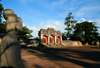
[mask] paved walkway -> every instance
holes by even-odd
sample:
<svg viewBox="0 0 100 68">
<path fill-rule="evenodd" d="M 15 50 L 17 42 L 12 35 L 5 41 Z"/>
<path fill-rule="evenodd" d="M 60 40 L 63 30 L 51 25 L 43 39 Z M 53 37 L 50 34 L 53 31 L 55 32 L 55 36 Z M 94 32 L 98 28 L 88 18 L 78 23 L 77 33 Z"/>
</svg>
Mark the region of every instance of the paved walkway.
<svg viewBox="0 0 100 68">
<path fill-rule="evenodd" d="M 89 47 L 91 46 L 85 47 L 86 46 L 81 46 L 79 47 L 69 47 L 53 48 L 28 48 L 30 47 L 26 48 L 21 48 L 21 52 L 23 63 L 24 61 L 25 68 L 100 68 L 100 47 Z"/>
</svg>

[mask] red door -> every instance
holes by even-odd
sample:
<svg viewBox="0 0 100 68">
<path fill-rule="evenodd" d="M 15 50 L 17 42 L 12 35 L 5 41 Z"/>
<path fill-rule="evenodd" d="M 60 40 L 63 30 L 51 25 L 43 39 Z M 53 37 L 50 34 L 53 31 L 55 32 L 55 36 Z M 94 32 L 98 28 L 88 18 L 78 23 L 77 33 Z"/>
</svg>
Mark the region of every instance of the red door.
<svg viewBox="0 0 100 68">
<path fill-rule="evenodd" d="M 43 35 L 42 42 L 43 44 L 47 45 L 48 43 L 48 36 L 47 35 Z"/>
<path fill-rule="evenodd" d="M 54 44 L 55 40 L 55 39 L 54 35 L 51 35 L 50 38 L 50 44 Z"/>
<path fill-rule="evenodd" d="M 57 44 L 60 45 L 60 36 L 57 36 L 56 41 Z"/>
</svg>

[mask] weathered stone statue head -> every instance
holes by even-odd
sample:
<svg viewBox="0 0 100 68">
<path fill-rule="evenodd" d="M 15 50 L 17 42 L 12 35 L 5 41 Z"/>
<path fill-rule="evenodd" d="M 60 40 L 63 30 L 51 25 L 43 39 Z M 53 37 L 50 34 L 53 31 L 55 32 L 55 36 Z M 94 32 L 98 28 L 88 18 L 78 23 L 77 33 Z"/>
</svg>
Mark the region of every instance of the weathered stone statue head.
<svg viewBox="0 0 100 68">
<path fill-rule="evenodd" d="M 3 15 L 6 20 L 7 20 L 6 23 L 6 31 L 14 30 L 18 31 L 22 31 L 22 19 L 18 17 L 17 16 L 14 12 L 14 11 L 10 9 L 6 9 L 5 11 L 4 9 Z"/>
<path fill-rule="evenodd" d="M 14 13 L 15 12 L 10 9 L 6 9 L 5 11 L 4 9 L 3 15 L 6 20 L 6 31 L 12 30 L 15 29 L 15 25 L 17 22 L 17 15 Z"/>
<path fill-rule="evenodd" d="M 4 10 L 3 15 L 6 20 L 11 16 L 14 17 L 16 16 L 17 17 L 13 10 L 9 9 L 5 9 L 7 10 Z"/>
</svg>

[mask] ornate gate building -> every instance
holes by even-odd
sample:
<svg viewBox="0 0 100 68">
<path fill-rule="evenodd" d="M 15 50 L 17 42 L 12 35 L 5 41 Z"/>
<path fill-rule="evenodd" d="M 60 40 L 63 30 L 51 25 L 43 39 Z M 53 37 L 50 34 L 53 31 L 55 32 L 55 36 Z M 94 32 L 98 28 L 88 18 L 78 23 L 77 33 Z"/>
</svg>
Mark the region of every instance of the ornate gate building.
<svg viewBox="0 0 100 68">
<path fill-rule="evenodd" d="M 55 31 L 54 28 L 49 28 L 45 29 L 40 29 L 40 30 L 38 34 L 40 40 L 40 44 L 45 45 L 51 45 L 49 46 L 57 45 L 57 46 L 62 44 L 62 33 L 59 31 Z"/>
</svg>

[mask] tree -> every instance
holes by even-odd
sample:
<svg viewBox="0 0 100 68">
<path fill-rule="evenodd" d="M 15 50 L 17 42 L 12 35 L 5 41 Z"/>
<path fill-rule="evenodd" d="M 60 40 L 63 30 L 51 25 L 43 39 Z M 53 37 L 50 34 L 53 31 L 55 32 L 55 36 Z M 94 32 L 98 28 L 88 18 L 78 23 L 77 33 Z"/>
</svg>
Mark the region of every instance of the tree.
<svg viewBox="0 0 100 68">
<path fill-rule="evenodd" d="M 23 28 L 22 26 L 22 33 L 21 37 L 24 38 L 29 39 L 30 37 L 34 37 L 30 34 L 34 31 L 33 30 L 29 30 L 25 25 Z"/>
<path fill-rule="evenodd" d="M 71 40 L 77 40 L 84 41 L 86 44 L 86 42 L 91 43 L 93 41 L 98 41 L 98 38 L 97 38 L 99 35 L 100 34 L 96 31 L 98 31 L 97 28 L 99 27 L 95 26 L 94 22 L 90 22 L 86 21 L 85 22 L 79 23 L 78 22 L 74 28 L 75 30 L 73 33 L 70 37 Z"/>
<path fill-rule="evenodd" d="M 2 12 L 4 9 L 2 6 L 1 2 L 0 4 L 0 24 L 2 21 L 1 17 L 2 19 Z M 0 0 L 0 1 L 1 1 L 2 0 Z"/>
<path fill-rule="evenodd" d="M 66 16 L 64 25 L 68 26 L 64 29 L 67 30 L 67 35 L 66 35 L 68 40 L 69 36 L 73 30 L 73 28 L 77 22 L 76 20 L 71 20 L 75 18 L 74 17 L 70 15 L 72 15 L 72 13 L 69 13 L 67 17 Z"/>
<path fill-rule="evenodd" d="M 2 23 L 2 18 L 3 18 L 2 16 L 2 12 L 4 9 L 1 3 L 0 4 L 0 37 L 3 37 L 5 35 L 6 31 L 5 22 Z M 2 0 L 0 0 L 0 1 L 1 1 Z"/>
<path fill-rule="evenodd" d="M 66 40 L 66 32 L 62 33 L 62 39 L 65 40 Z"/>
<path fill-rule="evenodd" d="M 34 31 L 28 29 L 25 25 L 23 28 L 22 26 L 22 30 L 21 37 L 24 38 L 29 39 L 30 37 L 34 37 L 30 34 Z M 0 24 L 0 37 L 3 37 L 6 33 L 6 27 L 5 22 L 1 23 Z"/>
<path fill-rule="evenodd" d="M 0 23 L 0 37 L 3 37 L 6 33 L 6 27 L 5 23 Z"/>
</svg>

